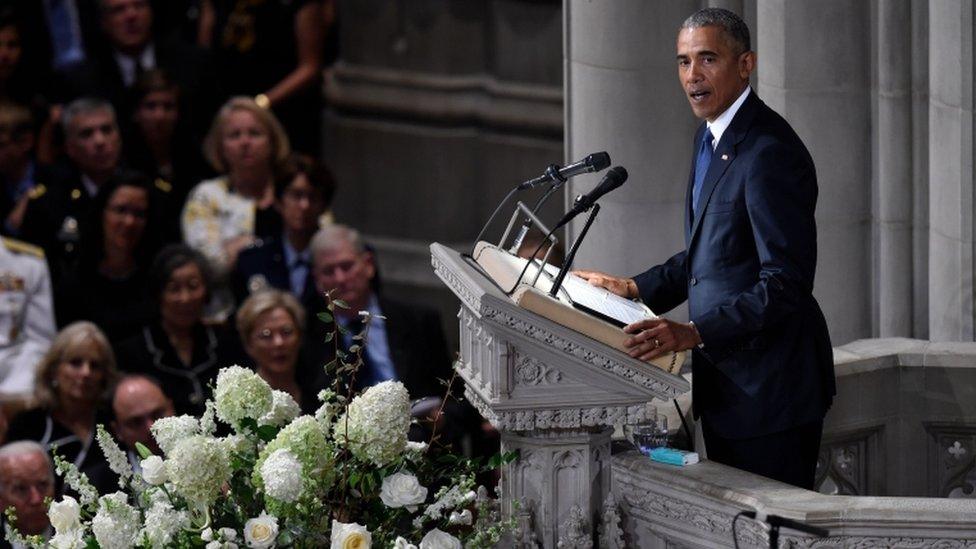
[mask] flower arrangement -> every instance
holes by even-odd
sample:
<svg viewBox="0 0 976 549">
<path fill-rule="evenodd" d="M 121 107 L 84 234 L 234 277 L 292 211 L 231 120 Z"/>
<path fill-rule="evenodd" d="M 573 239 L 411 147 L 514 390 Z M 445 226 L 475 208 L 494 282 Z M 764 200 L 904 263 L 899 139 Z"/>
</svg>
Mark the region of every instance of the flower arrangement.
<svg viewBox="0 0 976 549">
<path fill-rule="evenodd" d="M 10 528 L 7 538 L 31 547 L 80 548 L 180 547 L 214 549 L 289 547 L 328 547 L 346 549 L 381 547 L 432 549 L 493 546 L 514 523 L 501 518 L 497 502 L 475 483 L 475 474 L 514 459 L 514 455 L 494 457 L 486 463 L 435 450 L 436 437 L 426 444 L 407 441 L 411 422 L 409 396 L 401 382 L 382 382 L 355 396 L 339 383 L 318 395 L 322 404 L 314 416 L 299 416 L 299 408 L 289 394 L 272 390 L 256 373 L 236 365 L 220 370 L 212 399 L 200 419 L 188 416 L 159 419 L 151 431 L 163 455 L 154 455 L 140 444 L 141 472 L 134 474 L 124 453 L 101 425 L 96 437 L 113 471 L 119 475 L 120 491 L 100 496 L 73 465 L 55 456 L 56 469 L 79 498 L 67 495 L 49 505 L 49 515 L 54 532 L 50 540 L 21 536 Z M 356 375 L 369 327 L 368 313 L 362 312 L 365 328 L 347 354 L 336 345 L 336 360 L 326 366 L 334 373 Z M 343 302 L 330 300 L 329 311 L 319 316 L 329 323 Z M 230 427 L 230 434 L 218 436 L 218 421 Z M 337 323 L 327 342 L 334 342 L 343 328 Z"/>
</svg>

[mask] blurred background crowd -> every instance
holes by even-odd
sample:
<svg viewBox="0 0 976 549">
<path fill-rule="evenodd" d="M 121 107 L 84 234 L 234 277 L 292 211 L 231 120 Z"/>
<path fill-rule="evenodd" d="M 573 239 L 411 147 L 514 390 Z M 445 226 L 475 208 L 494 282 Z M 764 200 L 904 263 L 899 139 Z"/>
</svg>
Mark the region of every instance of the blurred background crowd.
<svg viewBox="0 0 976 549">
<path fill-rule="evenodd" d="M 322 75 L 336 55 L 336 12 L 333 0 L 0 0 L 0 403 L 0 436 L 7 445 L 0 451 L 0 506 L 16 505 L 29 534 L 48 528 L 38 513 L 45 497 L 57 489 L 42 451 L 53 446 L 105 490 L 115 483 L 93 438 L 96 423 L 106 424 L 132 453 L 136 441 L 152 446 L 149 428 L 160 416 L 201 413 L 218 369 L 236 363 L 252 366 L 273 388 L 290 393 L 306 413 L 317 409 L 317 392 L 336 383 L 321 367 L 352 340 L 324 343 L 333 326 L 318 319 L 328 289 L 351 306 L 337 321 L 355 333 L 362 328 L 356 312 L 365 309 L 383 317 L 372 324 L 362 372 L 352 382 L 357 390 L 390 378 L 404 382 L 416 403 L 418 439 L 437 429 L 444 442 L 476 454 L 492 432 L 470 406 L 451 400 L 441 405 L 452 362 L 438 313 L 383 293 L 374 250 L 356 230 L 356 217 L 335 220 L 329 208 L 341 186 L 321 160 Z"/>
</svg>

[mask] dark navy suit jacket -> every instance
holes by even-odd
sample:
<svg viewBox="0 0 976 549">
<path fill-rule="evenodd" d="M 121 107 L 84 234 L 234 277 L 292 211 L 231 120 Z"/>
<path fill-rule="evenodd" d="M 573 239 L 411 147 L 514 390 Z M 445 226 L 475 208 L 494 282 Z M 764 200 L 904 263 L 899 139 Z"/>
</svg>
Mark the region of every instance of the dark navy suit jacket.
<svg viewBox="0 0 976 549">
<path fill-rule="evenodd" d="M 835 392 L 832 349 L 823 313 L 812 294 L 816 263 L 816 229 L 814 215 L 817 196 L 816 172 L 810 154 L 788 123 L 750 92 L 716 147 L 699 197 L 698 216 L 692 219 L 691 198 L 694 164 L 689 180 L 685 228 L 686 250 L 634 278 L 643 301 L 659 315 L 688 300 L 690 317 L 703 340 L 703 349 L 693 349 L 693 396 L 695 413 L 723 438 L 743 439 L 774 433 L 823 419 Z M 695 135 L 695 144 L 700 143 L 705 123 Z"/>
<path fill-rule="evenodd" d="M 262 284 L 291 293 L 290 272 L 285 261 L 284 248 L 281 238 L 277 237 L 263 238 L 259 243 L 240 252 L 232 279 L 232 286 L 238 303 L 242 303 L 251 292 L 250 286 L 256 277 L 260 277 Z M 307 307 L 316 297 L 313 274 L 310 267 L 302 296 L 296 296 L 303 305 Z"/>
</svg>

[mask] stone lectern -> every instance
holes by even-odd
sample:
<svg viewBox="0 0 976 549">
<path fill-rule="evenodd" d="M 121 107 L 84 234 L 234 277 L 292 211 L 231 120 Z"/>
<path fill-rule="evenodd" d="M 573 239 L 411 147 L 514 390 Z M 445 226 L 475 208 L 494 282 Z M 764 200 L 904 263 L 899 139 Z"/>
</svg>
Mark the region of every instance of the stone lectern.
<svg viewBox="0 0 976 549">
<path fill-rule="evenodd" d="M 591 547 L 610 488 L 610 439 L 614 426 L 640 423 L 657 419 L 649 400 L 672 398 L 690 389 L 687 381 L 516 305 L 471 259 L 435 242 L 431 246 L 433 271 L 460 298 L 460 375 L 466 383 L 465 397 L 501 432 L 502 451 L 518 451 L 520 457 L 502 470 L 502 492 L 509 513 L 514 513 L 519 520 L 518 546 L 567 547 Z"/>
</svg>

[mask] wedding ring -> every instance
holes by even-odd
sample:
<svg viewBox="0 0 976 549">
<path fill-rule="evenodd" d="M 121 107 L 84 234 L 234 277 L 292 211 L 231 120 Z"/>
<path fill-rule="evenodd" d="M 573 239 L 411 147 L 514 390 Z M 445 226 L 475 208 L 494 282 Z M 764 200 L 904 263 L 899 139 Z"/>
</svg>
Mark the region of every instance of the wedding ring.
<svg viewBox="0 0 976 549">
<path fill-rule="evenodd" d="M 657 348 L 661 346 L 661 342 L 656 338 L 652 341 L 654 341 L 654 345 L 656 349 Z"/>
</svg>

